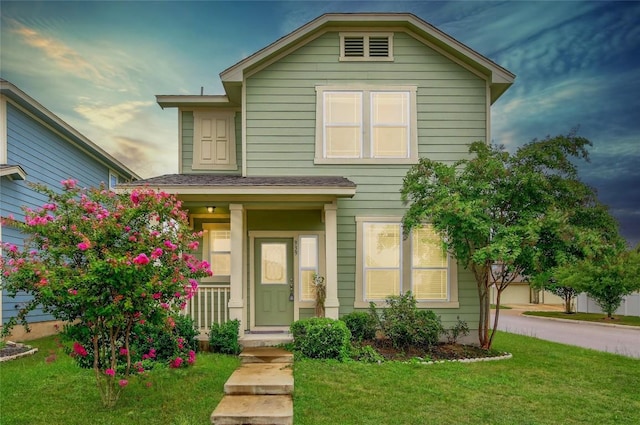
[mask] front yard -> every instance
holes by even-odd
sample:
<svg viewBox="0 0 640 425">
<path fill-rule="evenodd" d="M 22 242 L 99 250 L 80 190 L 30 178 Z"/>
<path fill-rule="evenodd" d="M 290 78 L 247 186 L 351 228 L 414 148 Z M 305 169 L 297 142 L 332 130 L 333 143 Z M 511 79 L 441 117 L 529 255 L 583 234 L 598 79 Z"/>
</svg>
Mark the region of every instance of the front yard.
<svg viewBox="0 0 640 425">
<path fill-rule="evenodd" d="M 640 360 L 557 344 L 519 335 L 499 333 L 493 348 L 513 353 L 514 359 L 470 364 L 448 363 L 427 366 L 407 363 L 362 364 L 304 360 L 295 363 L 294 424 L 565 424 L 640 424 Z M 31 343 L 41 349 L 36 355 L 0 364 L 0 411 L 3 425 L 36 424 L 207 424 L 211 413 L 222 396 L 223 383 L 239 364 L 238 358 L 205 353 L 199 355 L 195 367 L 157 373 L 150 378 L 132 382 L 126 389 L 117 407 L 111 411 L 102 409 L 91 370 L 80 370 L 56 345 L 53 337 Z"/>
</svg>

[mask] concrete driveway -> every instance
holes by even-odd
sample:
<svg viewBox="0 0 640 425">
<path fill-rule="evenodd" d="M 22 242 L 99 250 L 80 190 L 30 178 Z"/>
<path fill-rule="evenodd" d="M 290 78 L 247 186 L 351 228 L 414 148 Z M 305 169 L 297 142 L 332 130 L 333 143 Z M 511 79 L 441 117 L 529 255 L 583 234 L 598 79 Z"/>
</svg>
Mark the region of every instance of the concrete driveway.
<svg viewBox="0 0 640 425">
<path fill-rule="evenodd" d="M 519 334 L 556 342 L 604 351 L 631 357 L 640 358 L 640 328 L 557 319 L 542 318 L 522 315 L 524 311 L 537 309 L 524 306 L 517 306 L 510 310 L 500 310 L 498 329 L 502 331 Z"/>
</svg>

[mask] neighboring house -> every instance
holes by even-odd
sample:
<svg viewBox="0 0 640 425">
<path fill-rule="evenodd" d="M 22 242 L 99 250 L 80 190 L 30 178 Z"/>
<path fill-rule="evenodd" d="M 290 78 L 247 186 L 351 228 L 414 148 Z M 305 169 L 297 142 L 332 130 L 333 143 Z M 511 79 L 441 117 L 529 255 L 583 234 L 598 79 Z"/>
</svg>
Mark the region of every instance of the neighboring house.
<svg viewBox="0 0 640 425">
<path fill-rule="evenodd" d="M 449 327 L 460 317 L 477 329 L 479 307 L 476 285 L 472 274 L 440 251 L 438 239 L 428 225 L 404 239 L 399 225 L 406 208 L 399 197 L 404 175 L 420 156 L 450 162 L 467 157 L 470 142 L 490 140 L 490 106 L 514 83 L 513 74 L 412 14 L 325 14 L 221 72 L 224 95 L 157 95 L 161 108 L 177 108 L 179 120 L 179 174 L 161 176 L 122 186 L 124 190 L 142 184 L 177 194 L 188 210 L 194 230 L 204 232 L 201 255 L 211 262 L 214 276 L 201 282 L 200 292 L 188 309 L 202 327 L 228 318 L 239 319 L 245 332 L 285 331 L 293 320 L 314 316 L 313 273 L 326 278 L 326 316 L 335 318 L 358 309 L 368 309 L 370 301 L 382 307 L 386 297 L 411 290 L 422 308 L 433 309 Z"/>
<path fill-rule="evenodd" d="M 37 208 L 45 202 L 46 198 L 32 190 L 27 183 L 43 183 L 54 189 L 61 189 L 60 181 L 70 178 L 76 179 L 82 187 L 98 187 L 102 182 L 112 188 L 118 183 L 131 181 L 140 177 L 10 82 L 0 79 L 0 217 L 12 215 L 17 219 L 23 219 L 22 206 Z M 29 319 L 34 332 L 27 337 L 35 337 L 54 332 L 52 317 L 37 310 L 30 313 Z M 16 314 L 26 297 L 9 298 L 3 291 L 0 311 L 3 323 Z M 16 228 L 0 225 L 0 241 L 22 246 L 23 236 Z M 15 327 L 14 336 L 21 334 L 22 327 Z"/>
<path fill-rule="evenodd" d="M 536 304 L 559 305 L 563 305 L 563 300 L 559 297 L 548 291 L 544 290 L 537 290 L 530 287 L 529 282 L 521 278 L 517 278 L 501 293 L 501 305 L 516 304 Z M 495 305 L 497 292 L 495 286 L 492 286 L 490 290 L 491 298 L 491 303 Z"/>
</svg>

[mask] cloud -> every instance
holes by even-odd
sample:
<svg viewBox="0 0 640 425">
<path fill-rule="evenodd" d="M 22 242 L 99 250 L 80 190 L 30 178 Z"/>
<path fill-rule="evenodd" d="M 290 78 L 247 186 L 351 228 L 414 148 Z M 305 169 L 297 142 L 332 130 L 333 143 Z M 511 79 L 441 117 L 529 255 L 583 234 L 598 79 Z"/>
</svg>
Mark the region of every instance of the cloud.
<svg viewBox="0 0 640 425">
<path fill-rule="evenodd" d="M 140 176 L 151 176 L 165 173 L 169 170 L 175 169 L 177 159 L 174 150 L 168 152 L 163 144 L 157 144 L 144 139 L 121 136 L 116 136 L 112 138 L 115 145 L 113 155 L 119 160 L 137 172 Z M 160 174 L 157 170 L 166 170 Z"/>
<path fill-rule="evenodd" d="M 89 120 L 91 124 L 107 130 L 113 130 L 118 128 L 130 121 L 134 120 L 146 107 L 154 103 L 150 101 L 129 101 L 113 105 L 104 106 L 100 103 L 95 104 L 91 104 L 85 101 L 73 109 L 85 118 Z"/>
</svg>

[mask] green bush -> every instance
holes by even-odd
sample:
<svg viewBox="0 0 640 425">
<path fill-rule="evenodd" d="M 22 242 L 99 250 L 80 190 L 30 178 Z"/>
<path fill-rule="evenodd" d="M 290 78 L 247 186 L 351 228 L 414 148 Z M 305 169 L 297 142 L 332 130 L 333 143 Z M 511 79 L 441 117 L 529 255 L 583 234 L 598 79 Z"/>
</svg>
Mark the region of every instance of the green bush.
<svg viewBox="0 0 640 425">
<path fill-rule="evenodd" d="M 299 352 L 304 356 L 309 358 L 326 359 L 336 359 L 342 361 L 349 358 L 351 333 L 343 321 L 326 318 L 315 318 L 298 320 L 291 325 L 290 329 L 294 339 L 294 349 Z"/>
<path fill-rule="evenodd" d="M 375 350 L 372 346 L 368 345 L 359 346 L 355 345 L 352 347 L 351 358 L 354 360 L 360 361 L 366 363 L 381 363 L 385 361 L 385 358 Z"/>
<path fill-rule="evenodd" d="M 446 330 L 445 333 L 448 343 L 453 344 L 457 343 L 458 337 L 463 337 L 468 335 L 470 331 L 468 326 L 467 321 L 461 320 L 458 315 L 456 324 L 451 328 Z"/>
<path fill-rule="evenodd" d="M 376 334 L 376 320 L 370 313 L 354 311 L 342 317 L 341 320 L 344 321 L 351 334 L 351 341 L 362 341 L 375 339 Z"/>
<path fill-rule="evenodd" d="M 411 346 L 427 349 L 434 345 L 438 342 L 440 336 L 444 331 L 439 317 L 432 310 L 419 310 L 416 306 L 416 301 L 410 291 L 402 295 L 390 297 L 386 300 L 388 307 L 382 310 L 380 321 L 381 329 L 384 335 L 396 349 L 406 350 Z"/>
<path fill-rule="evenodd" d="M 238 340 L 239 340 L 239 334 L 240 322 L 236 319 L 225 322 L 224 324 L 212 323 L 209 336 L 209 348 L 212 352 L 235 355 L 239 354 L 242 350 Z"/>
</svg>

